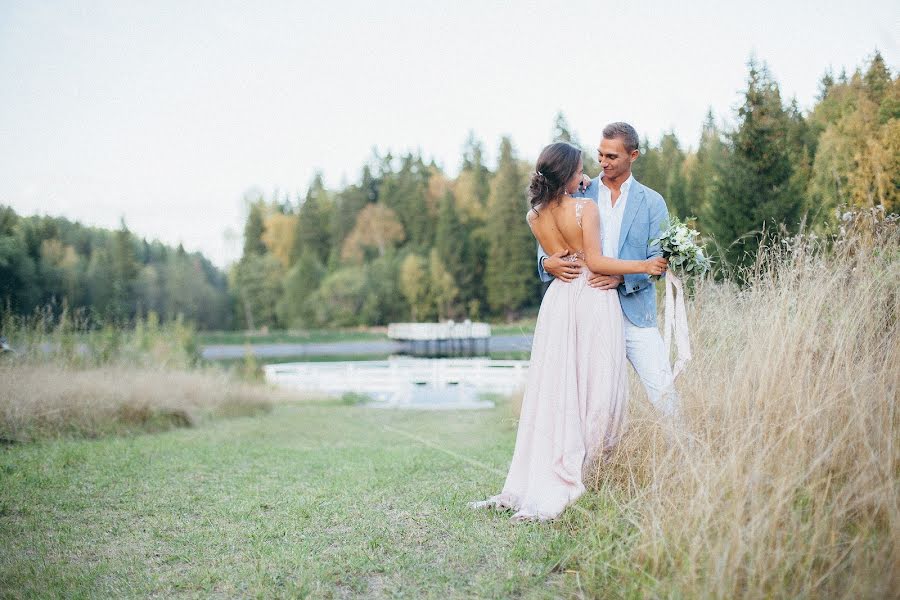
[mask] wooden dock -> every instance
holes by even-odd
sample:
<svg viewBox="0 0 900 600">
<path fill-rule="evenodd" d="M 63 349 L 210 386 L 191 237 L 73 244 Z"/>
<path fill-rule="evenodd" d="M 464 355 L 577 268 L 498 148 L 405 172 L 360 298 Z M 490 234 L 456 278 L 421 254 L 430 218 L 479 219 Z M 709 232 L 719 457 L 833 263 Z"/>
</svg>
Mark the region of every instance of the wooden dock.
<svg viewBox="0 0 900 600">
<path fill-rule="evenodd" d="M 436 323 L 393 323 L 388 326 L 388 337 L 404 344 L 407 354 L 421 356 L 474 356 L 479 354 L 488 355 L 492 327 L 488 324 L 466 320 L 462 322 L 449 321 Z"/>
<path fill-rule="evenodd" d="M 385 361 L 348 361 L 324 363 L 317 362 L 272 364 L 264 367 L 265 377 L 268 382 L 291 389 L 338 395 L 348 392 L 355 392 L 384 398 L 416 386 L 428 391 L 451 390 L 458 386 L 469 386 L 479 393 L 510 394 L 524 386 L 527 374 L 528 361 L 508 360 L 493 360 L 484 358 L 452 359 L 427 359 L 408 357 L 396 357 Z"/>
</svg>

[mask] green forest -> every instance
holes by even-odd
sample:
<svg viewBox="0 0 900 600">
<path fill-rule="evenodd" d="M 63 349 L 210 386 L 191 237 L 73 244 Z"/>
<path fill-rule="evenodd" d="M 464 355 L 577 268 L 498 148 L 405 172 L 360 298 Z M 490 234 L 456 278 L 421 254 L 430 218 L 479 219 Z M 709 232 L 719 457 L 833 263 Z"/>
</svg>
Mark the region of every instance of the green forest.
<svg viewBox="0 0 900 600">
<path fill-rule="evenodd" d="M 511 320 L 539 305 L 541 288 L 536 274 L 535 243 L 525 222 L 527 181 L 533 166 L 508 137 L 500 140 L 495 166 L 486 164 L 484 143 L 469 133 L 455 178 L 418 153 L 374 154 L 355 182 L 340 189 L 327 189 L 319 175 L 299 198 L 257 195 L 249 199 L 242 255 L 226 275 L 201 255 L 135 237 L 124 224 L 116 232 L 92 228 L 60 218 L 17 215 L 10 207 L 0 206 L 0 294 L 6 311 L 25 316 L 37 310 L 79 310 L 97 322 L 128 323 L 152 311 L 165 321 L 180 316 L 202 329 L 302 328 L 385 324 L 397 320 L 471 319 Z M 856 209 L 900 211 L 900 81 L 878 53 L 852 73 L 824 74 L 815 104 L 806 111 L 784 97 L 765 64 L 751 60 L 740 105 L 732 116 L 708 113 L 695 149 L 668 132 L 655 142 L 644 138 L 634 177 L 663 195 L 672 213 L 692 220 L 711 248 L 720 274 L 749 265 L 766 233 L 793 233 L 803 228 L 826 235 L 840 226 L 842 213 Z M 593 154 L 597 140 L 579 140 L 562 114 L 557 114 L 550 138 L 580 142 L 585 149 L 585 171 L 593 177 L 600 171 Z"/>
<path fill-rule="evenodd" d="M 123 223 L 119 230 L 113 231 L 81 225 L 63 218 L 44 216 L 19 217 L 11 207 L 0 205 L 0 298 L 3 302 L 3 312 L 21 316 L 39 315 L 57 317 L 66 309 L 79 327 L 90 328 L 101 325 L 126 325 L 151 313 L 167 320 L 180 316 L 200 329 L 219 329 L 233 325 L 233 305 L 226 275 L 200 253 L 188 253 L 180 246 L 174 249 L 159 242 L 136 238 Z"/>
</svg>

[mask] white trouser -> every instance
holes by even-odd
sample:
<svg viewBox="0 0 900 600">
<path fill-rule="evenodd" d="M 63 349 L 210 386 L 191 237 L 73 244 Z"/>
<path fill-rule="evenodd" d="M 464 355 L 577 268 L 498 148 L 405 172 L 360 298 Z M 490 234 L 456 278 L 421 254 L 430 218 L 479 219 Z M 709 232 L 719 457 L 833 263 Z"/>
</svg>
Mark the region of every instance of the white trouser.
<svg viewBox="0 0 900 600">
<path fill-rule="evenodd" d="M 639 327 L 633 324 L 623 314 L 627 358 L 639 376 L 647 392 L 649 400 L 662 415 L 671 416 L 677 412 L 678 397 L 674 385 L 674 378 L 662 337 L 657 327 Z"/>
</svg>

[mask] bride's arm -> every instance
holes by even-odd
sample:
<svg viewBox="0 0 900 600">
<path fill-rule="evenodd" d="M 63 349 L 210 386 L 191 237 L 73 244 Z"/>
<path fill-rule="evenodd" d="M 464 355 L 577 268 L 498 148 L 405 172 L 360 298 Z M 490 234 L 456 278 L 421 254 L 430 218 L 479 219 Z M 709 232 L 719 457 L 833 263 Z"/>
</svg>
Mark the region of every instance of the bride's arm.
<svg viewBox="0 0 900 600">
<path fill-rule="evenodd" d="M 599 210 L 593 202 L 586 202 L 584 206 L 582 220 L 584 248 L 586 257 L 585 261 L 591 272 L 609 275 L 621 275 L 637 273 L 644 273 L 650 275 L 660 275 L 665 272 L 667 263 L 664 258 L 656 257 L 645 260 L 624 260 L 603 256 L 601 248 Z"/>
</svg>

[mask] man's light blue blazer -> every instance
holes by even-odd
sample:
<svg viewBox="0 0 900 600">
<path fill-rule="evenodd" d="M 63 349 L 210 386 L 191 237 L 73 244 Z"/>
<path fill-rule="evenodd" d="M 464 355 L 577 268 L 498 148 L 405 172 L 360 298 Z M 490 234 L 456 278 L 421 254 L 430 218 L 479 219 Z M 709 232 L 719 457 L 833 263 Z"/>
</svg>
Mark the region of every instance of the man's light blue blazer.
<svg viewBox="0 0 900 600">
<path fill-rule="evenodd" d="M 617 258 L 629 260 L 644 260 L 651 257 L 662 255 L 658 245 L 651 245 L 650 241 L 660 236 L 662 228 L 668 222 L 668 211 L 664 200 L 660 194 L 634 180 L 629 190 L 620 232 Z M 631 323 L 639 327 L 649 327 L 656 326 L 656 294 L 655 287 L 649 276 L 645 274 L 624 275 L 624 282 L 617 288 L 623 313 Z M 596 203 L 598 200 L 599 188 L 602 184 L 597 176 L 585 192 L 579 192 L 574 196 L 590 198 Z M 541 281 L 548 282 L 554 278 L 542 268 L 541 259 L 548 256 L 538 243 L 538 271 Z"/>
</svg>

